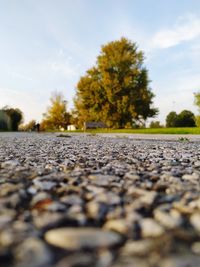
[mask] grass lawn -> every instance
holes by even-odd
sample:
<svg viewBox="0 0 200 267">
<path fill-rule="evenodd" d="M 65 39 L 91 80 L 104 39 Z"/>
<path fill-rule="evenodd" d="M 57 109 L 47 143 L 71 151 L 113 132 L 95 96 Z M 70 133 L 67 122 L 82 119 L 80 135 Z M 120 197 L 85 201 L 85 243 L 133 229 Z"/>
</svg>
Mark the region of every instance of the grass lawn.
<svg viewBox="0 0 200 267">
<path fill-rule="evenodd" d="M 88 130 L 85 132 L 92 133 L 121 133 L 140 134 L 200 134 L 200 128 L 196 127 L 193 127 L 189 128 L 155 128 L 137 129 L 100 129 Z M 78 130 L 75 132 L 84 132 L 79 130 Z"/>
</svg>

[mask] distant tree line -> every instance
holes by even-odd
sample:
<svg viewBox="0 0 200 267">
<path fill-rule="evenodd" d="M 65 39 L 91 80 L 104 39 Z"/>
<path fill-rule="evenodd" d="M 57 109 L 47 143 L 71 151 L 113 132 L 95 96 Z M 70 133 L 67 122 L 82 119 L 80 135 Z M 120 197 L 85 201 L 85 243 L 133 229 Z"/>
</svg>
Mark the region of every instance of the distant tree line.
<svg viewBox="0 0 200 267">
<path fill-rule="evenodd" d="M 167 115 L 166 120 L 166 127 L 195 127 L 196 125 L 195 120 L 195 116 L 191 111 L 187 110 L 184 110 L 178 114 L 174 111 L 171 112 Z"/>
</svg>

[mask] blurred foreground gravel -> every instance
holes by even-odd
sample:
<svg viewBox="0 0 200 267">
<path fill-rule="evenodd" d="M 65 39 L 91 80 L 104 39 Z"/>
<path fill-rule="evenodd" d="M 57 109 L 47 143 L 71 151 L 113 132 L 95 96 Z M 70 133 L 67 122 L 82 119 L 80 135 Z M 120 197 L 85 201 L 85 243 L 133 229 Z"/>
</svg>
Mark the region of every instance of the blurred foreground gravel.
<svg viewBox="0 0 200 267">
<path fill-rule="evenodd" d="M 188 140 L 156 140 L 142 140 L 122 135 L 114 136 L 77 134 L 64 136 L 57 134 L 17 133 L 0 133 L 0 266 L 9 267 L 139 267 L 200 267 L 200 139 Z"/>
</svg>

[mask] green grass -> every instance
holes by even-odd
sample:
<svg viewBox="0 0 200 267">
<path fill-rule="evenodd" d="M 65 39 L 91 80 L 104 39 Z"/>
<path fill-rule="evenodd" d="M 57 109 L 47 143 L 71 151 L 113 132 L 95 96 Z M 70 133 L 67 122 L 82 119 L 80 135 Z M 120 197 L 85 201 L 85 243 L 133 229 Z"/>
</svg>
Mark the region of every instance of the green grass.
<svg viewBox="0 0 200 267">
<path fill-rule="evenodd" d="M 85 132 L 90 133 L 121 133 L 140 134 L 200 134 L 200 128 L 196 127 L 192 127 L 194 128 L 154 128 L 136 129 L 99 129 L 89 130 L 85 131 Z M 79 130 L 75 132 L 84 132 Z"/>
</svg>

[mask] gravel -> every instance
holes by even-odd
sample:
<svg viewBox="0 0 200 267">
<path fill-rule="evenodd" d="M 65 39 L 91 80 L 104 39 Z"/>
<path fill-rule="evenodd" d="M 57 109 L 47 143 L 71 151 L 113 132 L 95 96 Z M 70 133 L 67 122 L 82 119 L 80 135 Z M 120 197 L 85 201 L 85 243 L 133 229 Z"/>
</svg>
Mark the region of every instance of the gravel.
<svg viewBox="0 0 200 267">
<path fill-rule="evenodd" d="M 200 258 L 200 136 L 189 136 L 187 140 L 181 141 L 179 136 L 118 135 L 86 134 L 0 133 L 0 266 L 17 267 L 29 266 L 34 267 L 116 267 L 143 266 L 147 267 L 186 266 L 199 266 Z"/>
</svg>

